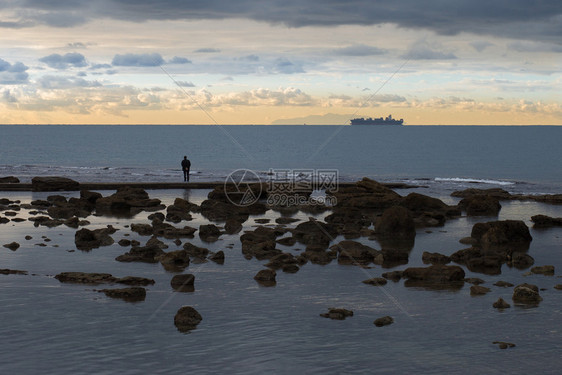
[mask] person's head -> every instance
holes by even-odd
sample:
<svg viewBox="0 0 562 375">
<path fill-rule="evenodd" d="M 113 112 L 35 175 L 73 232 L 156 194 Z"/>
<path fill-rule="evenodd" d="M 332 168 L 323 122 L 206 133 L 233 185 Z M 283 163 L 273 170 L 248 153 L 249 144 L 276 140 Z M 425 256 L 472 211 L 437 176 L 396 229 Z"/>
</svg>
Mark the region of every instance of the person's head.
<svg viewBox="0 0 562 375">
<path fill-rule="evenodd" d="M 184 159 L 187 159 L 187 156 L 184 156 Z"/>
</svg>

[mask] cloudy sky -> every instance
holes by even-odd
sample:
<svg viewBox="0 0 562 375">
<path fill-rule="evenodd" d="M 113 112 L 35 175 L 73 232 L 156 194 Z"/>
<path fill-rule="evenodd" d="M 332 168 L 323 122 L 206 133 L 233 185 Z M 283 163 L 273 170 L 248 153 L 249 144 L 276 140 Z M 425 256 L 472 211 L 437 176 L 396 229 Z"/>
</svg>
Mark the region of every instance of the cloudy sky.
<svg viewBox="0 0 562 375">
<path fill-rule="evenodd" d="M 393 115 L 404 118 L 407 124 L 562 124 L 562 2 L 558 0 L 450 0 L 268 0 L 98 0 L 4 0 L 0 2 L 0 123 L 131 124 L 286 124 L 305 123 L 344 124 L 353 117 Z"/>
</svg>

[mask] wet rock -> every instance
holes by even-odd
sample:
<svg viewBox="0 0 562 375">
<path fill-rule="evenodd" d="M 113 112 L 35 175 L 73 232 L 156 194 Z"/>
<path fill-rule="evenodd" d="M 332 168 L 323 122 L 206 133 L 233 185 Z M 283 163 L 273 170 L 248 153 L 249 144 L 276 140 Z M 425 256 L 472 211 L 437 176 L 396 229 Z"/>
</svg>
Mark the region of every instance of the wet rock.
<svg viewBox="0 0 562 375">
<path fill-rule="evenodd" d="M 466 211 L 467 216 L 496 216 L 499 214 L 501 207 L 498 198 L 490 195 L 471 195 L 461 200 L 458 205 L 462 210 Z"/>
<path fill-rule="evenodd" d="M 181 229 L 169 224 L 156 220 L 153 223 L 153 234 L 159 237 L 163 237 L 167 239 L 189 238 L 193 238 L 195 233 L 197 229 L 189 226 L 185 226 Z"/>
<path fill-rule="evenodd" d="M 142 277 L 131 276 L 127 276 L 125 277 L 117 279 L 117 283 L 136 286 L 142 285 L 143 286 L 152 285 L 156 282 L 152 279 L 150 279 Z"/>
<path fill-rule="evenodd" d="M 56 275 L 55 278 L 61 282 L 72 283 L 91 284 L 112 283 L 116 283 L 119 279 L 107 273 L 95 273 L 73 272 L 63 272 Z"/>
<path fill-rule="evenodd" d="M 202 321 L 202 317 L 197 310 L 190 306 L 182 306 L 177 312 L 174 318 L 174 323 L 179 332 L 185 333 L 190 331 L 196 328 L 198 324 Z"/>
<path fill-rule="evenodd" d="M 342 264 L 365 265 L 371 263 L 374 259 L 380 252 L 368 246 L 362 244 L 358 242 L 349 240 L 344 240 L 335 245 L 331 246 L 330 249 L 338 252 L 338 263 Z"/>
<path fill-rule="evenodd" d="M 321 313 L 320 316 L 323 317 L 335 320 L 344 320 L 348 317 L 352 317 L 353 315 L 353 311 L 341 308 L 329 308 L 327 313 Z"/>
<path fill-rule="evenodd" d="M 165 208 L 158 199 L 151 199 L 146 191 L 141 188 L 134 188 L 125 186 L 127 187 L 121 187 L 113 194 L 106 197 L 98 198 L 95 203 L 96 211 L 101 214 L 111 214 L 111 215 L 128 217 L 143 211 L 157 211 Z"/>
<path fill-rule="evenodd" d="M 511 194 L 505 190 L 500 188 L 480 189 L 474 188 L 470 188 L 460 191 L 456 191 L 451 194 L 451 196 L 456 197 L 464 198 L 468 197 L 485 195 L 493 197 L 499 200 L 508 200 L 512 198 Z"/>
<path fill-rule="evenodd" d="M 459 242 L 462 244 L 471 245 L 475 245 L 479 242 L 477 240 L 471 237 L 464 237 L 459 240 Z"/>
<path fill-rule="evenodd" d="M 118 244 L 123 247 L 126 247 L 131 246 L 131 240 L 126 239 L 122 239 L 118 241 Z"/>
<path fill-rule="evenodd" d="M 515 347 L 516 345 L 512 343 L 499 341 L 494 341 L 493 344 L 497 344 L 498 345 L 500 349 L 505 349 Z"/>
<path fill-rule="evenodd" d="M 373 262 L 378 265 L 380 265 L 385 268 L 390 268 L 395 267 L 400 265 L 404 265 L 408 263 L 409 256 L 409 252 L 398 249 L 388 248 L 383 248 L 375 258 Z"/>
<path fill-rule="evenodd" d="M 79 190 L 79 182 L 75 181 L 68 178 L 51 176 L 53 177 L 36 177 L 32 178 L 32 191 L 75 191 Z"/>
<path fill-rule="evenodd" d="M 85 228 L 78 230 L 75 234 L 75 244 L 77 249 L 87 251 L 104 246 L 108 246 L 114 243 L 113 238 L 109 235 L 116 232 L 116 229 L 109 225 L 108 224 L 107 228 L 97 229 L 93 231 Z"/>
<path fill-rule="evenodd" d="M 495 286 L 502 287 L 512 287 L 515 285 L 513 284 L 505 281 L 501 281 L 501 280 L 494 283 Z"/>
<path fill-rule="evenodd" d="M 145 246 L 132 246 L 130 251 L 115 258 L 117 261 L 124 262 L 135 262 L 156 263 L 161 255 L 164 255 L 164 251 L 157 245 L 149 245 Z"/>
<path fill-rule="evenodd" d="M 209 252 L 210 251 L 206 248 L 196 246 L 188 242 L 186 242 L 183 246 L 183 248 L 187 253 L 190 256 L 195 258 L 204 259 L 208 256 Z"/>
<path fill-rule="evenodd" d="M 225 255 L 224 251 L 221 250 L 217 252 L 212 254 L 209 256 L 209 260 L 221 265 L 224 264 L 225 259 Z"/>
<path fill-rule="evenodd" d="M 489 288 L 478 285 L 474 285 L 470 287 L 470 292 L 471 296 L 484 295 L 491 291 L 491 289 Z"/>
<path fill-rule="evenodd" d="M 402 278 L 403 272 L 404 271 L 392 271 L 384 273 L 381 275 L 386 279 L 396 282 L 400 280 Z"/>
<path fill-rule="evenodd" d="M 411 267 L 404 270 L 402 277 L 407 279 L 406 286 L 423 286 L 440 288 L 442 286 L 451 286 L 460 287 L 464 283 L 465 273 L 463 269 L 458 266 L 437 265 L 433 265 L 428 267 Z"/>
<path fill-rule="evenodd" d="M 12 243 L 5 244 L 2 246 L 13 251 L 16 251 L 20 246 L 20 244 L 16 242 L 10 242 Z"/>
<path fill-rule="evenodd" d="M 291 237 L 285 237 L 278 240 L 276 242 L 282 245 L 287 246 L 294 246 L 296 242 L 296 240 L 294 237 L 290 236 Z"/>
<path fill-rule="evenodd" d="M 65 221 L 58 219 L 51 219 L 50 217 L 44 216 L 35 216 L 37 217 L 28 218 L 28 220 L 33 222 L 35 227 L 41 226 L 45 226 L 51 228 L 62 225 Z"/>
<path fill-rule="evenodd" d="M 200 225 L 199 230 L 199 236 L 203 241 L 208 242 L 212 242 L 217 241 L 221 234 L 220 230 L 216 225 L 212 224 L 207 224 L 209 225 Z"/>
<path fill-rule="evenodd" d="M 5 177 L 0 177 L 0 183 L 20 183 L 20 181 L 17 177 L 11 176 L 7 176 Z"/>
<path fill-rule="evenodd" d="M 387 280 L 384 278 L 380 277 L 376 277 L 374 278 L 373 278 L 362 281 L 362 283 L 369 285 L 378 286 L 382 286 L 387 284 Z"/>
<path fill-rule="evenodd" d="M 6 269 L 0 269 L 0 274 L 7 275 L 13 274 L 22 275 L 26 275 L 28 274 L 27 271 L 20 270 Z"/>
<path fill-rule="evenodd" d="M 117 298 L 122 299 L 128 302 L 137 302 L 144 301 L 146 297 L 146 289 L 142 287 L 129 287 L 131 288 L 107 289 L 103 289 L 99 291 L 104 293 L 107 296 L 111 298 Z"/>
<path fill-rule="evenodd" d="M 293 236 L 299 243 L 306 245 L 313 245 L 322 246 L 326 249 L 328 247 L 330 242 L 337 236 L 338 232 L 336 226 L 329 224 L 310 218 L 310 220 L 299 224 L 292 230 Z"/>
<path fill-rule="evenodd" d="M 562 290 L 562 284 L 558 284 L 554 286 L 554 289 L 561 290 Z"/>
<path fill-rule="evenodd" d="M 535 215 L 531 217 L 531 219 L 534 223 L 533 227 L 536 228 L 547 228 L 557 226 L 562 226 L 562 218 L 555 218 L 544 215 Z"/>
<path fill-rule="evenodd" d="M 501 252 L 497 253 L 493 251 L 485 250 L 478 247 L 472 247 L 466 249 L 460 250 L 452 254 L 450 258 L 457 263 L 466 265 L 469 271 L 483 273 L 489 275 L 495 275 L 500 274 L 502 265 L 507 259 L 507 255 Z"/>
<path fill-rule="evenodd" d="M 194 292 L 194 284 L 195 276 L 192 274 L 179 274 L 181 275 L 176 275 L 172 278 L 170 283 L 172 288 L 177 291 L 184 292 Z"/>
<path fill-rule="evenodd" d="M 528 268 L 534 264 L 534 259 L 529 255 L 525 253 L 519 252 L 517 252 L 512 254 L 511 259 L 508 263 L 508 265 L 512 266 L 518 269 L 526 269 Z"/>
<path fill-rule="evenodd" d="M 416 233 L 414 221 L 412 216 L 409 210 L 403 207 L 397 206 L 393 206 L 384 211 L 381 217 L 377 218 L 375 222 L 375 232 L 378 237 L 384 237 L 396 239 L 411 239 L 415 237 Z"/>
<path fill-rule="evenodd" d="M 555 270 L 554 266 L 550 265 L 547 265 L 543 266 L 536 266 L 530 269 L 533 274 L 537 274 L 550 275 L 548 276 L 554 275 Z"/>
<path fill-rule="evenodd" d="M 288 217 L 280 217 L 276 219 L 275 222 L 279 224 L 289 224 L 300 221 L 300 219 Z"/>
<path fill-rule="evenodd" d="M 424 264 L 446 264 L 451 262 L 451 261 L 450 257 L 439 253 L 435 253 L 423 252 L 422 256 L 422 260 Z"/>
<path fill-rule="evenodd" d="M 173 204 L 166 208 L 167 213 L 165 219 L 172 222 L 177 223 L 183 220 L 189 221 L 192 220 L 192 216 L 190 212 L 195 212 L 199 211 L 199 207 L 195 204 L 191 203 L 184 199 L 176 198 Z"/>
<path fill-rule="evenodd" d="M 506 220 L 504 221 L 499 221 L 475 224 L 472 229 L 471 237 L 476 239 L 481 247 L 485 249 L 491 249 L 504 246 L 527 250 L 532 239 L 529 230 L 523 221 L 511 220 Z"/>
<path fill-rule="evenodd" d="M 201 203 L 200 210 L 202 216 L 211 221 L 226 221 L 230 219 L 233 219 L 240 223 L 245 222 L 249 217 L 251 211 L 249 207 L 245 207 L 237 206 L 228 202 L 212 199 L 207 199 Z M 268 209 L 263 205 L 257 203 L 253 205 L 259 208 L 260 213 L 265 213 Z"/>
<path fill-rule="evenodd" d="M 479 285 L 484 283 L 485 281 L 483 279 L 479 278 L 474 278 L 474 277 L 472 278 L 465 278 L 464 281 L 471 284 L 475 285 Z"/>
<path fill-rule="evenodd" d="M 160 262 L 164 268 L 168 271 L 173 272 L 178 272 L 182 271 L 189 266 L 190 261 L 188 252 L 185 250 L 178 250 L 174 251 L 168 252 L 157 257 Z"/>
<path fill-rule="evenodd" d="M 276 285 L 276 274 L 275 270 L 270 269 L 266 269 L 264 270 L 260 270 L 254 277 L 254 278 L 260 285 L 267 286 L 272 286 Z"/>
<path fill-rule="evenodd" d="M 493 307 L 498 309 L 502 309 L 509 308 L 511 307 L 509 303 L 508 303 L 504 300 L 501 298 L 500 298 L 495 302 L 493 303 Z"/>
<path fill-rule="evenodd" d="M 542 297 L 540 297 L 538 287 L 535 285 L 525 283 L 519 285 L 514 288 L 512 299 L 513 299 L 514 303 L 528 305 L 537 305 L 541 300 L 542 302 Z"/>
<path fill-rule="evenodd" d="M 135 232 L 142 236 L 152 236 L 154 231 L 154 230 L 151 224 L 146 224 L 132 223 L 130 227 L 131 231 Z"/>
<path fill-rule="evenodd" d="M 384 209 L 390 207 L 399 203 L 403 199 L 400 195 L 387 187 L 375 181 L 368 178 L 363 178 L 362 180 L 355 183 L 355 186 L 345 187 L 340 187 L 337 192 L 327 192 L 335 197 L 337 202 L 335 206 L 336 209 L 343 208 L 370 209 Z"/>
<path fill-rule="evenodd" d="M 10 219 L 4 217 L 0 217 L 0 224 L 5 224 L 10 222 Z"/>
<path fill-rule="evenodd" d="M 374 323 L 375 326 L 380 327 L 392 324 L 394 321 L 394 319 L 393 318 L 389 316 L 384 316 L 386 317 L 382 317 L 375 320 Z"/>
<path fill-rule="evenodd" d="M 234 218 L 229 218 L 225 223 L 224 228 L 226 233 L 229 234 L 233 234 L 237 233 L 241 231 L 243 227 L 242 222 Z"/>
</svg>

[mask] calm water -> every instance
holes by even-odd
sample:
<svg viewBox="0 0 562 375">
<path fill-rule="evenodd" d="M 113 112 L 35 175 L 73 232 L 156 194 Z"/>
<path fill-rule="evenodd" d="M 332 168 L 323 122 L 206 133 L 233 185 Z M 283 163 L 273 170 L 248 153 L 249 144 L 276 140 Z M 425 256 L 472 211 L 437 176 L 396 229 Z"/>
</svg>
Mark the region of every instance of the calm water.
<svg viewBox="0 0 562 375">
<path fill-rule="evenodd" d="M 231 171 L 242 168 L 250 169 L 265 177 L 269 169 L 338 169 L 341 181 L 354 181 L 366 176 L 382 181 L 423 181 L 427 185 L 437 185 L 441 188 L 462 188 L 468 182 L 477 182 L 506 187 L 513 192 L 527 192 L 546 193 L 554 191 L 562 184 L 562 171 L 558 163 L 562 158 L 562 127 L 524 127 L 502 126 L 481 127 L 459 126 L 393 126 L 370 127 L 332 126 L 0 126 L 0 175 L 15 175 L 25 182 L 38 175 L 63 175 L 82 181 L 182 181 L 179 163 L 183 155 L 188 155 L 192 163 L 193 181 L 222 181 Z"/>
<path fill-rule="evenodd" d="M 215 243 L 202 243 L 197 236 L 188 242 L 226 253 L 226 264 L 191 264 L 185 272 L 196 274 L 195 293 L 174 293 L 169 284 L 172 275 L 158 264 L 118 263 L 115 257 L 129 250 L 116 244 L 86 252 L 75 250 L 73 229 L 63 226 L 49 229 L 26 222 L 0 224 L 0 245 L 15 241 L 22 245 L 15 253 L 0 246 L 0 268 L 27 270 L 29 275 L 0 275 L 0 368 L 3 373 L 31 374 L 40 373 L 74 374 L 81 373 L 243 374 L 284 373 L 338 374 L 346 373 L 557 374 L 562 364 L 562 292 L 552 287 L 562 283 L 560 276 L 525 275 L 523 271 L 503 266 L 501 275 L 491 276 L 468 272 L 467 277 L 481 277 L 492 291 L 485 296 L 471 297 L 468 284 L 458 291 L 433 291 L 405 287 L 403 281 L 376 288 L 360 282 L 384 272 L 408 267 L 362 269 L 354 266 L 305 264 L 297 274 L 278 273 L 276 287 L 262 288 L 252 279 L 266 261 L 247 260 L 242 256 L 239 235 L 224 235 Z M 403 196 L 414 190 L 456 204 L 449 191 L 466 186 L 501 187 L 514 191 L 561 193 L 559 128 L 441 127 L 362 128 L 308 127 L 140 127 L 30 127 L 0 126 L 0 175 L 18 175 L 24 180 L 38 174 L 67 175 L 82 181 L 176 181 L 180 177 L 177 165 L 184 153 L 189 155 L 200 180 L 220 180 L 232 169 L 249 168 L 264 172 L 271 168 L 338 168 L 343 179 L 353 180 L 365 175 L 384 181 L 417 181 L 430 187 L 398 191 Z M 444 227 L 418 230 L 408 266 L 422 266 L 421 255 L 425 250 L 449 255 L 467 246 L 459 243 L 476 222 L 509 219 L 523 220 L 531 228 L 531 216 L 539 213 L 562 218 L 562 206 L 516 201 L 503 203 L 499 217 L 462 218 L 448 221 Z M 95 291 L 105 286 L 60 284 L 53 276 L 64 271 L 107 272 L 119 277 L 130 275 L 154 278 L 157 284 L 147 287 L 147 300 L 135 304 L 111 299 Z M 530 229 L 533 239 L 529 251 L 537 265 L 553 264 L 558 275 L 562 269 L 562 227 L 544 230 Z M 511 303 L 512 289 L 493 286 L 498 280 L 539 285 L 543 299 L 538 308 L 518 308 Z M 117 241 L 123 238 L 149 240 L 129 230 L 130 222 L 147 222 L 145 212 L 130 220 L 91 216 L 89 230 L 111 224 L 119 230 L 112 237 Z M 176 311 L 183 305 L 194 306 L 204 319 L 190 334 L 180 334 L 172 323 Z M 209 191 L 148 191 L 170 205 L 177 196 L 200 203 Z M 354 310 L 354 316 L 341 322 L 318 317 L 331 306 Z M 49 193 L 0 192 L 0 196 L 27 203 L 35 199 L 45 199 Z M 374 319 L 387 315 L 394 317 L 396 323 L 379 329 L 373 325 Z M 513 305 L 501 313 L 491 306 L 500 296 Z M 501 351 L 492 341 L 514 342 L 517 347 Z M 180 223 L 195 227 L 208 222 L 196 213 L 193 221 Z M 364 238 L 359 241 L 380 250 L 379 243 Z M 280 248 L 298 255 L 300 245 Z M 243 229 L 250 230 L 258 217 L 251 217 Z M 264 216 L 273 220 L 280 214 L 270 211 Z M 306 221 L 309 215 L 299 212 L 294 217 Z M 16 216 L 27 220 L 28 212 L 23 209 Z M 164 240 L 175 251 L 178 247 L 168 240 Z"/>
</svg>

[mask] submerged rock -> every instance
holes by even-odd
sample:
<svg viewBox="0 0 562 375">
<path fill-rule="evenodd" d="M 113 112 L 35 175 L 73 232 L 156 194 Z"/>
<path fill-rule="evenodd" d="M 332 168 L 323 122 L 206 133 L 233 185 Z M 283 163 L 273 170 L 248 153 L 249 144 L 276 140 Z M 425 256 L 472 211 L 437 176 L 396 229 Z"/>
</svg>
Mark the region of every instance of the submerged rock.
<svg viewBox="0 0 562 375">
<path fill-rule="evenodd" d="M 394 321 L 394 319 L 393 318 L 389 316 L 384 316 L 386 317 L 382 317 L 375 320 L 374 323 L 375 326 L 380 327 L 392 324 Z"/>
<path fill-rule="evenodd" d="M 491 291 L 491 289 L 489 288 L 478 285 L 474 285 L 470 287 L 470 292 L 471 296 L 484 295 Z"/>
<path fill-rule="evenodd" d="M 536 228 L 547 228 L 555 226 L 562 226 L 562 217 L 555 218 L 544 215 L 536 215 L 531 217 L 531 219 L 534 223 L 533 227 Z"/>
<path fill-rule="evenodd" d="M 509 303 L 508 303 L 504 300 L 501 298 L 500 298 L 495 302 L 493 303 L 493 307 L 495 308 L 502 309 L 509 308 L 511 307 Z"/>
<path fill-rule="evenodd" d="M 255 280 L 260 284 L 264 286 L 272 286 L 276 285 L 276 274 L 275 270 L 270 269 L 266 269 L 264 270 L 260 270 L 254 277 Z"/>
<path fill-rule="evenodd" d="M 103 292 L 107 296 L 113 298 L 119 298 L 124 300 L 128 302 L 137 302 L 144 301 L 146 297 L 146 289 L 142 287 L 129 287 L 131 288 L 109 289 L 103 289 L 98 292 Z"/>
<path fill-rule="evenodd" d="M 353 311 L 341 308 L 329 308 L 329 311 L 326 313 L 321 313 L 320 316 L 331 319 L 336 320 L 344 320 L 348 317 L 352 317 L 354 315 Z"/>
<path fill-rule="evenodd" d="M 537 266 L 530 269 L 531 273 L 536 274 L 537 274 L 550 275 L 548 276 L 554 275 L 555 269 L 553 265 L 546 265 L 544 266 Z"/>
</svg>

